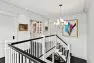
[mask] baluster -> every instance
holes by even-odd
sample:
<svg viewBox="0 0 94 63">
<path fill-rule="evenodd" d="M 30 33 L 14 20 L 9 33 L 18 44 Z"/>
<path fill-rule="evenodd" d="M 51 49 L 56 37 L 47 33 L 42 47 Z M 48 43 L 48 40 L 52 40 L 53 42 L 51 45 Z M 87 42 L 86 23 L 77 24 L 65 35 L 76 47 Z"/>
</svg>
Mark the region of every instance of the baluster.
<svg viewBox="0 0 94 63">
<path fill-rule="evenodd" d="M 27 59 L 26 57 L 27 61 L 26 63 L 30 63 L 28 57 Z"/>
<path fill-rule="evenodd" d="M 42 43 L 40 48 L 41 50 L 41 56 L 42 54 Z"/>
<path fill-rule="evenodd" d="M 34 57 L 34 41 L 32 45 L 33 51 L 32 49 L 32 54 Z"/>
<path fill-rule="evenodd" d="M 52 47 L 52 41 L 50 41 L 50 50 Z M 53 45 L 54 45 L 54 44 L 53 43 Z"/>
<path fill-rule="evenodd" d="M 66 63 L 70 63 L 70 57 L 71 59 L 70 54 L 70 50 L 71 46 L 72 45 L 68 44 L 68 51 L 69 49 L 68 54 L 68 62 Z"/>
<path fill-rule="evenodd" d="M 21 63 L 23 63 L 23 55 L 21 55 Z"/>
<path fill-rule="evenodd" d="M 45 36 L 43 36 L 42 43 L 42 54 L 45 54 Z M 45 61 L 44 58 L 45 60 L 45 56 L 42 57 L 43 61 Z"/>
<path fill-rule="evenodd" d="M 62 56 L 63 54 L 64 48 L 62 46 Z"/>
<path fill-rule="evenodd" d="M 19 55 L 17 51 L 17 63 L 19 63 Z"/>
<path fill-rule="evenodd" d="M 36 40 L 34 43 L 34 56 L 36 56 L 36 50 L 35 52 L 36 49 L 35 45 L 36 47 Z"/>
<path fill-rule="evenodd" d="M 41 44 L 39 42 L 39 58 L 41 53 L 41 51 L 40 53 L 41 49 L 40 46 L 41 48 Z"/>
<path fill-rule="evenodd" d="M 30 42 L 32 43 L 31 47 L 32 45 L 32 52 L 31 50 L 33 56 L 34 54 L 34 41 Z M 32 63 L 31 59 L 30 62 L 31 63 Z"/>
<path fill-rule="evenodd" d="M 12 58 L 13 58 L 12 63 L 14 63 L 14 49 L 13 51 L 12 55 L 13 53 Z"/>
<path fill-rule="evenodd" d="M 23 63 L 25 63 L 26 60 L 24 54 L 23 57 Z M 26 51 L 26 50 L 25 49 L 25 51 Z"/>
<path fill-rule="evenodd" d="M 19 63 L 21 63 L 21 57 L 20 53 L 18 53 L 19 57 Z"/>
<path fill-rule="evenodd" d="M 45 53 L 46 51 L 46 41 L 45 43 Z"/>
<path fill-rule="evenodd" d="M 14 49 L 14 63 L 15 63 L 16 56 L 15 51 Z"/>
<path fill-rule="evenodd" d="M 16 54 L 16 62 L 14 63 L 17 63 L 17 51 Z"/>
<path fill-rule="evenodd" d="M 11 48 L 9 48 L 9 63 L 11 63 Z"/>
<path fill-rule="evenodd" d="M 37 43 L 37 55 L 39 58 L 39 43 Z"/>
<path fill-rule="evenodd" d="M 27 49 L 27 53 L 29 54 L 29 49 Z M 29 61 L 26 57 L 26 62 Z"/>
<path fill-rule="evenodd" d="M 48 40 L 48 51 L 50 47 L 49 42 Z"/>
<path fill-rule="evenodd" d="M 13 51 L 13 56 L 14 60 L 13 63 L 15 63 L 15 51 L 13 49 L 14 53 Z"/>
<path fill-rule="evenodd" d="M 29 55 L 30 53 L 30 48 L 29 50 Z M 30 59 L 29 58 L 29 63 L 30 63 Z"/>
<path fill-rule="evenodd" d="M 47 52 L 49 49 L 49 40 L 47 43 L 47 49 L 48 47 Z"/>
<path fill-rule="evenodd" d="M 13 50 L 11 48 L 12 52 L 11 50 L 12 56 L 11 61 L 12 59 L 11 63 L 13 63 Z"/>
<path fill-rule="evenodd" d="M 30 53 L 32 56 L 32 40 L 30 43 Z"/>
<path fill-rule="evenodd" d="M 34 55 L 36 58 L 36 42 L 34 42 Z"/>
<path fill-rule="evenodd" d="M 29 59 L 27 57 L 26 59 L 26 63 L 29 63 Z M 29 54 L 29 50 L 31 49 L 27 49 L 27 53 Z"/>
<path fill-rule="evenodd" d="M 34 54 L 33 55 L 35 56 L 35 42 L 37 41 L 34 41 L 34 48 L 33 52 Z"/>
<path fill-rule="evenodd" d="M 24 58 L 25 62 L 26 63 L 26 57 L 24 55 L 25 60 Z M 27 50 L 24 51 L 27 52 Z"/>
<path fill-rule="evenodd" d="M 50 46 L 49 51 L 51 48 L 51 40 L 49 43 Z"/>
<path fill-rule="evenodd" d="M 38 48 L 38 42 L 36 42 L 36 56 L 38 59 L 38 53 L 37 55 L 38 50 L 37 52 Z"/>
<path fill-rule="evenodd" d="M 46 40 L 46 42 L 45 46 L 46 44 L 45 48 L 46 48 L 45 52 L 47 52 L 48 48 L 48 42 Z"/>
<path fill-rule="evenodd" d="M 17 63 L 17 52 L 15 50 L 15 63 Z"/>
</svg>

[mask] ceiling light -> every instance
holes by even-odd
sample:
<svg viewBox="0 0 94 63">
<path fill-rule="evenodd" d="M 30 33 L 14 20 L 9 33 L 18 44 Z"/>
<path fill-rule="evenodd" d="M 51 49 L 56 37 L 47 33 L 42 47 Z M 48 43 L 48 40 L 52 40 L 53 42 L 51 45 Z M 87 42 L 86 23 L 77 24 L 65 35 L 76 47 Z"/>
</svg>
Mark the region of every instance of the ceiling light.
<svg viewBox="0 0 94 63">
<path fill-rule="evenodd" d="M 61 15 L 62 14 L 61 11 L 62 4 L 59 4 L 60 10 L 60 16 L 58 20 L 57 18 L 57 21 L 53 24 L 58 25 L 67 25 L 67 24 L 66 20 L 65 22 Z"/>
</svg>

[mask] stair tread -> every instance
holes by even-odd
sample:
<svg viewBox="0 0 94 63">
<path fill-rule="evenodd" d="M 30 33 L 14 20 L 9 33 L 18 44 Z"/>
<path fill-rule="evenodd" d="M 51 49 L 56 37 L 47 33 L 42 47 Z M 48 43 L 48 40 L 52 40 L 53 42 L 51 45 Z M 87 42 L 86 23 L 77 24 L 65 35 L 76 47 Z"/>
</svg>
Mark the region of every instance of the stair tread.
<svg viewBox="0 0 94 63">
<path fill-rule="evenodd" d="M 59 56 L 59 55 L 55 53 L 54 58 L 54 63 L 65 63 L 64 59 Z M 52 61 L 52 54 L 48 57 L 46 58 L 50 61 Z"/>
</svg>

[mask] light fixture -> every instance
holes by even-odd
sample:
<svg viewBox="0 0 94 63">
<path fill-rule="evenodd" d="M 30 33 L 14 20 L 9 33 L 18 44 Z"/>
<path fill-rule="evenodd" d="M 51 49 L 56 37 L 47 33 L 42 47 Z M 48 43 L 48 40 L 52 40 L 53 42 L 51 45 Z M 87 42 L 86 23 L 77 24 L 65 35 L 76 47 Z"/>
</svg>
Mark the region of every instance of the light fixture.
<svg viewBox="0 0 94 63">
<path fill-rule="evenodd" d="M 67 25 L 67 23 L 63 20 L 65 19 L 62 19 L 61 13 L 62 15 L 61 10 L 62 4 L 59 4 L 60 10 L 60 15 L 59 20 L 58 18 L 56 22 L 53 23 L 56 25 Z"/>
</svg>

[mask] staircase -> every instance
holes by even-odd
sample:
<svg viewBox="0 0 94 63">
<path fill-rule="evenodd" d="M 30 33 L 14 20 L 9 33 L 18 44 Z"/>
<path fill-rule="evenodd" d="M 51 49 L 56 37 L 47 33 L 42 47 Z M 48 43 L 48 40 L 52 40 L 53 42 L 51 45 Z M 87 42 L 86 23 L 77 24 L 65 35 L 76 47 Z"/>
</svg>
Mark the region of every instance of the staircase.
<svg viewBox="0 0 94 63">
<path fill-rule="evenodd" d="M 7 47 L 9 49 L 5 52 L 8 52 L 8 56 L 6 53 L 6 63 L 70 63 L 70 45 L 65 42 L 57 35 L 48 35 L 50 36 L 45 36 L 32 39 L 21 41 L 13 43 L 9 43 Z"/>
</svg>

